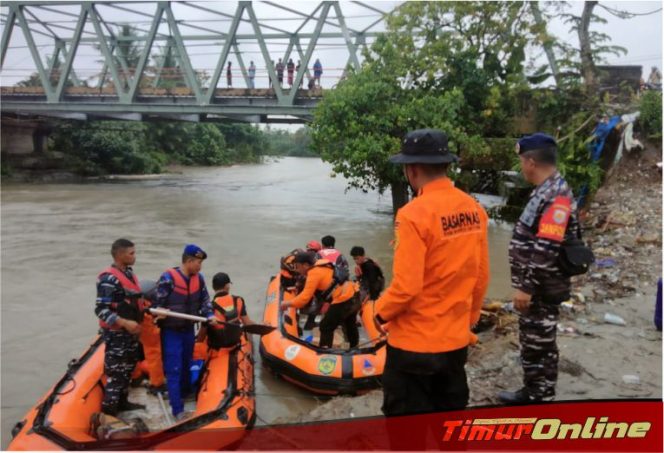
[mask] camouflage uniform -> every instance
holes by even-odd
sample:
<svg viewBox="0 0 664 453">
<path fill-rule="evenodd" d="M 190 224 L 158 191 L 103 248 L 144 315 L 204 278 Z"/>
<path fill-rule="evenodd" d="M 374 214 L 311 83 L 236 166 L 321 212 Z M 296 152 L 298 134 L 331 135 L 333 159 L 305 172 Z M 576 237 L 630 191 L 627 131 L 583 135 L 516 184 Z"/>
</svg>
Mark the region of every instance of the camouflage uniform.
<svg viewBox="0 0 664 453">
<path fill-rule="evenodd" d="M 519 338 L 521 346 L 521 360 L 524 371 L 524 386 L 531 400 L 551 400 L 555 395 L 555 387 L 557 379 L 558 353 L 556 342 L 557 323 L 559 314 L 558 304 L 570 298 L 570 280 L 568 276 L 563 275 L 557 263 L 561 244 L 565 235 L 577 229 L 576 208 L 571 189 L 557 171 L 533 191 L 523 212 L 515 226 L 509 248 L 509 259 L 511 271 L 512 286 L 532 295 L 532 302 L 527 312 L 519 317 Z"/>
<path fill-rule="evenodd" d="M 133 370 L 138 360 L 139 340 L 138 336 L 129 333 L 123 329 L 116 330 L 107 328 L 102 328 L 102 337 L 105 343 L 104 370 L 107 379 L 102 406 L 102 412 L 114 416 L 122 406 L 127 403 L 128 390 Z M 114 276 L 108 273 L 102 273 L 97 282 L 97 296 L 95 310 L 97 317 L 108 325 L 113 326 L 119 316 L 111 307 L 111 303 L 122 303 L 125 298 L 125 292 L 119 280 Z M 128 267 L 125 272 L 128 278 L 132 278 L 132 270 Z"/>
</svg>

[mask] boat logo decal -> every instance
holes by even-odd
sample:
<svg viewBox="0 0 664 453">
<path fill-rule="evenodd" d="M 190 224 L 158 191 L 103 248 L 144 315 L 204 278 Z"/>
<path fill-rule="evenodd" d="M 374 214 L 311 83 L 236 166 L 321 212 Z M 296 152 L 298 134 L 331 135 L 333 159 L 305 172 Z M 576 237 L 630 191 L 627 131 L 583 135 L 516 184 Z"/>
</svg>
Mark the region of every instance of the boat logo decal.
<svg viewBox="0 0 664 453">
<path fill-rule="evenodd" d="M 286 360 L 291 361 L 298 355 L 301 349 L 300 345 L 295 344 L 287 347 L 284 354 Z"/>
<path fill-rule="evenodd" d="M 369 359 L 365 359 L 363 365 L 362 372 L 365 376 L 369 376 L 375 374 L 376 370 L 372 363 Z"/>
<path fill-rule="evenodd" d="M 318 369 L 322 374 L 326 375 L 330 375 L 334 370 L 336 368 L 337 358 L 336 356 L 329 355 L 325 355 L 320 358 L 318 364 Z"/>
</svg>

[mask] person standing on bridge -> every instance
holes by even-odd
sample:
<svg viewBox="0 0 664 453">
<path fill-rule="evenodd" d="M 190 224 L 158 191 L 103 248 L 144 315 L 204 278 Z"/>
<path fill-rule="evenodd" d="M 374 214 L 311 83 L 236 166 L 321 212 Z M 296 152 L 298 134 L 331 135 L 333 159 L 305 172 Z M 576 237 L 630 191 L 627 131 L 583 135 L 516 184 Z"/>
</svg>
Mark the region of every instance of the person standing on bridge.
<svg viewBox="0 0 664 453">
<path fill-rule="evenodd" d="M 273 81 L 269 71 L 268 69 L 269 88 L 272 88 L 273 86 Z M 274 60 L 272 60 L 271 63 L 272 67 L 276 70 L 276 66 L 274 62 Z"/>
<path fill-rule="evenodd" d="M 382 410 L 387 417 L 421 413 L 464 409 L 468 403 L 469 393 L 465 369 L 468 347 L 472 340 L 471 326 L 480 319 L 480 311 L 489 280 L 488 239 L 487 235 L 488 217 L 481 205 L 469 195 L 456 188 L 447 175 L 449 165 L 459 159 L 449 151 L 447 134 L 437 129 L 422 129 L 409 132 L 403 141 L 400 153 L 389 158 L 392 163 L 402 164 L 405 178 L 418 195 L 397 212 L 394 227 L 393 279 L 389 287 L 375 303 L 376 321 L 380 324 L 389 323 L 389 333 L 384 373 L 382 379 L 384 395 Z M 390 437 L 391 449 L 400 449 L 407 440 Z M 421 441 L 426 437 L 426 429 L 423 425 L 424 432 L 411 436 Z M 421 449 L 417 445 L 407 444 L 408 449 Z M 389 427 L 392 422 L 388 417 L 388 432 L 393 432 Z"/>
<path fill-rule="evenodd" d="M 322 86 L 321 85 L 321 81 L 320 80 L 323 73 L 323 68 L 321 63 L 319 59 L 316 59 L 316 60 L 313 66 L 314 74 L 314 80 L 318 87 Z"/>
<path fill-rule="evenodd" d="M 227 81 L 227 86 L 228 88 L 232 88 L 232 76 L 231 63 L 229 60 L 227 67 L 226 75 Z"/>
<path fill-rule="evenodd" d="M 295 68 L 295 71 L 299 73 L 300 67 L 301 67 L 301 63 L 299 59 Z M 303 85 L 304 75 L 300 80 L 299 88 L 301 89 Z"/>
<path fill-rule="evenodd" d="M 280 87 L 283 85 L 283 80 L 284 70 L 285 68 L 281 58 L 280 57 L 276 66 L 276 70 L 278 78 L 278 82 Z"/>
<path fill-rule="evenodd" d="M 289 59 L 288 63 L 287 64 L 287 80 L 290 87 L 294 86 L 293 85 L 294 75 L 295 65 L 292 59 Z"/>
<path fill-rule="evenodd" d="M 126 239 L 118 239 L 111 245 L 111 254 L 113 258 L 113 264 L 100 273 L 97 279 L 97 294 L 95 312 L 99 320 L 105 345 L 104 362 L 104 373 L 107 379 L 102 405 L 102 412 L 115 417 L 119 411 L 141 409 L 145 406 L 128 402 L 128 392 L 132 372 L 138 360 L 139 337 L 143 312 L 139 295 L 141 290 L 138 280 L 131 267 L 136 262 L 135 244 Z"/>
<path fill-rule="evenodd" d="M 253 61 L 250 61 L 250 65 L 248 69 L 248 76 L 249 84 L 248 88 L 250 89 L 254 89 L 255 87 L 255 81 L 256 67 Z"/>
<path fill-rule="evenodd" d="M 656 66 L 651 67 L 651 72 L 648 78 L 647 86 L 651 89 L 661 89 L 662 85 L 662 77 L 660 72 Z"/>
</svg>

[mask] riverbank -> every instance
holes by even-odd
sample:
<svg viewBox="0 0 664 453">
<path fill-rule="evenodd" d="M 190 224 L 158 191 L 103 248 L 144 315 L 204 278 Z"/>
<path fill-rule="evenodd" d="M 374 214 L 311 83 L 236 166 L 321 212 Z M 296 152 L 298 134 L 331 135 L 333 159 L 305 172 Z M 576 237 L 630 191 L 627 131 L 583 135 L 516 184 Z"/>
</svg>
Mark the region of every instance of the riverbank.
<svg viewBox="0 0 664 453">
<path fill-rule="evenodd" d="M 96 176 L 83 176 L 65 168 L 63 153 L 51 152 L 42 157 L 28 156 L 7 156 L 9 164 L 8 169 L 2 176 L 2 182 L 11 184 L 16 183 L 41 184 L 77 184 L 110 181 L 138 181 L 157 180 L 180 175 L 186 172 L 188 168 L 197 167 L 178 164 L 171 164 L 164 166 L 161 172 L 146 174 L 112 174 Z M 267 164 L 276 162 L 289 156 L 279 155 L 263 155 L 258 162 L 252 163 L 240 162 L 223 165 L 216 165 L 208 168 L 228 168 L 240 165 Z M 319 159 L 316 155 L 312 158 Z"/>
<path fill-rule="evenodd" d="M 648 148 L 643 152 L 625 156 L 591 202 L 590 210 L 584 222 L 586 240 L 591 244 L 598 263 L 588 274 L 574 281 L 574 298 L 562 308 L 558 331 L 558 343 L 560 354 L 557 400 L 572 400 L 662 397 L 662 333 L 656 330 L 653 321 L 657 279 L 662 275 L 662 195 L 661 170 L 656 164 L 661 161 L 661 149 Z M 519 362 L 518 315 L 503 309 L 489 317 L 496 323 L 489 329 L 479 334 L 480 344 L 470 349 L 467 372 L 471 391 L 470 406 L 499 404 L 495 396 L 498 391 L 518 389 L 521 385 L 522 373 Z M 362 396 L 334 398 L 320 404 L 317 408 L 286 419 L 281 422 L 305 422 L 381 415 L 382 391 L 378 390 Z M 624 319 L 625 326 L 605 323 L 604 316 L 608 313 Z"/>
</svg>

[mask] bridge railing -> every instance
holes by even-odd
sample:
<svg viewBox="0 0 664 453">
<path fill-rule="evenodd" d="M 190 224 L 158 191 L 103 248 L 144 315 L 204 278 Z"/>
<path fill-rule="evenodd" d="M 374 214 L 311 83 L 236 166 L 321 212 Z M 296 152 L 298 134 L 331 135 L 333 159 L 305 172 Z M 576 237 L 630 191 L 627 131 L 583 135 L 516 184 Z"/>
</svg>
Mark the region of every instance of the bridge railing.
<svg viewBox="0 0 664 453">
<path fill-rule="evenodd" d="M 20 67 L 4 67 L 11 37 L 20 36 L 25 40 L 24 60 L 31 59 L 36 71 L 26 84 L 38 86 L 2 88 L 3 111 L 28 108 L 27 102 L 48 104 L 40 110 L 62 111 L 72 108 L 71 103 L 85 103 L 88 110 L 94 101 L 106 103 L 108 108 L 128 112 L 142 111 L 167 97 L 186 98 L 187 105 L 199 107 L 203 114 L 230 98 L 244 98 L 245 105 L 257 107 L 263 115 L 265 107 L 310 107 L 322 94 L 320 84 L 330 88 L 344 77 L 344 67 L 360 68 L 359 49 L 379 34 L 373 30 L 388 13 L 361 2 L 353 2 L 373 14 L 372 23 L 360 29 L 348 26 L 339 1 L 321 1 L 310 14 L 268 1 L 262 3 L 297 16 L 301 22 L 290 29 L 279 28 L 267 19 L 258 20 L 253 1 L 239 1 L 232 15 L 210 4 L 190 1 L 176 2 L 39 1 L 19 0 L 5 3 L 0 9 L 4 26 L 1 45 L 1 75 L 16 75 Z M 346 65 L 324 63 L 329 65 L 317 79 L 316 88 L 310 89 L 309 79 L 314 78 L 313 52 L 331 45 L 329 39 L 341 40 L 335 44 L 348 50 Z M 177 18 L 173 7 L 202 11 L 223 25 L 216 29 L 196 24 L 191 20 Z M 109 17 L 108 12 L 117 10 L 140 17 L 149 27 L 134 27 L 138 34 L 121 34 L 122 21 Z M 301 63 L 290 79 L 286 69 L 281 82 L 276 70 L 274 46 L 286 45 L 285 53 L 278 55 L 284 64 L 292 57 Z M 101 68 L 74 65 L 75 58 L 84 56 L 83 48 L 96 50 Z M 206 46 L 212 49 L 202 66 L 196 67 L 191 63 L 195 52 L 187 46 Z M 256 69 L 254 80 L 249 79 L 247 56 L 253 52 Z M 134 60 L 130 62 L 123 47 L 138 43 Z M 50 39 L 54 52 L 45 62 L 42 49 Z M 259 49 L 243 54 L 239 46 L 249 42 Z M 46 19 L 45 11 L 66 17 L 66 21 Z M 230 58 L 236 62 L 230 73 L 233 90 L 226 79 Z M 96 88 L 90 88 L 86 82 L 96 81 Z M 152 54 L 163 50 L 161 60 Z M 166 66 L 167 55 L 175 62 Z M 140 105 L 149 98 L 148 107 Z M 246 33 L 246 26 L 251 26 L 252 32 Z"/>
</svg>

